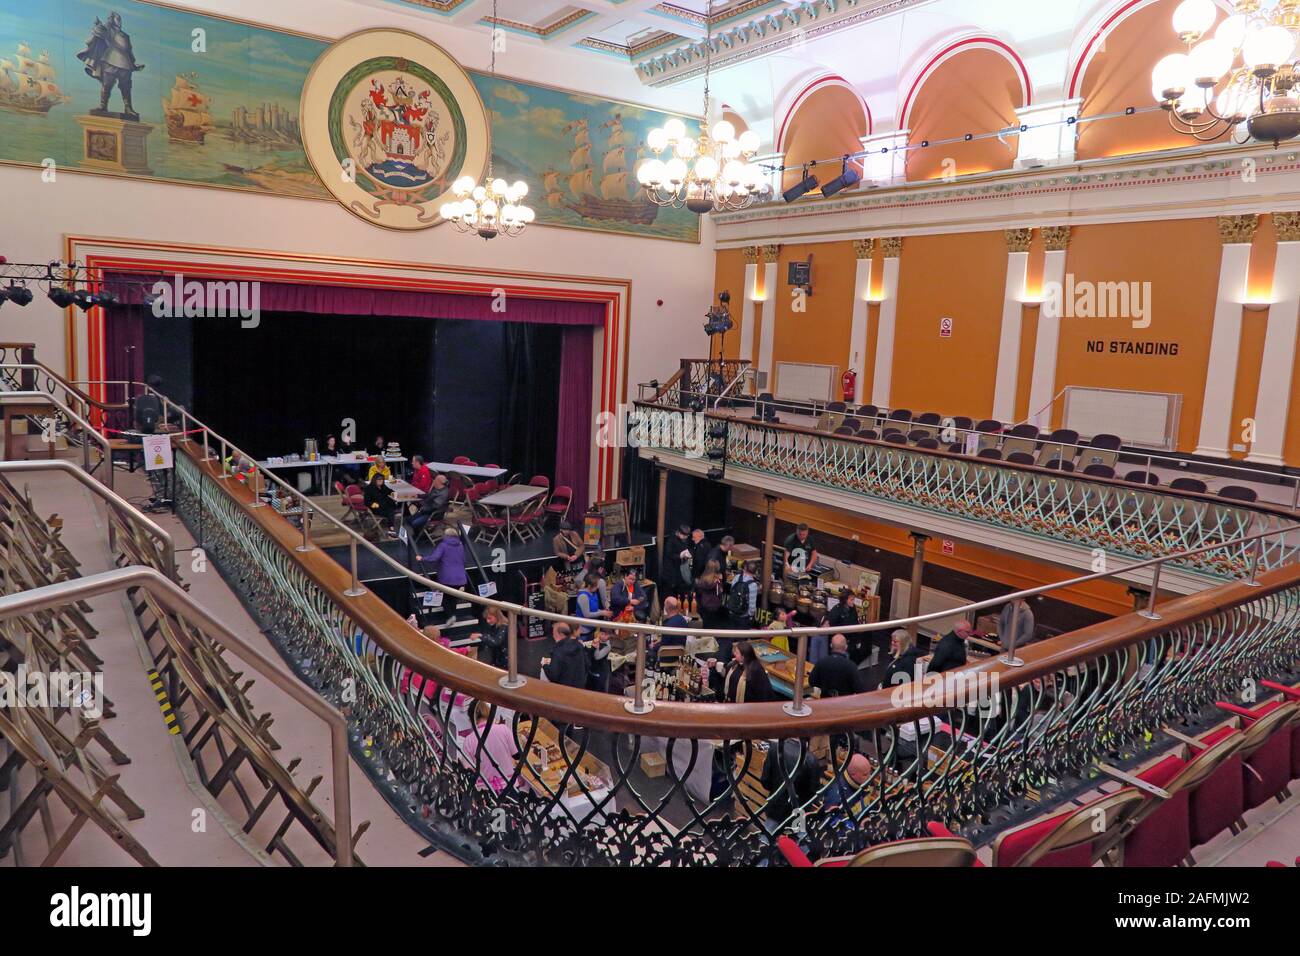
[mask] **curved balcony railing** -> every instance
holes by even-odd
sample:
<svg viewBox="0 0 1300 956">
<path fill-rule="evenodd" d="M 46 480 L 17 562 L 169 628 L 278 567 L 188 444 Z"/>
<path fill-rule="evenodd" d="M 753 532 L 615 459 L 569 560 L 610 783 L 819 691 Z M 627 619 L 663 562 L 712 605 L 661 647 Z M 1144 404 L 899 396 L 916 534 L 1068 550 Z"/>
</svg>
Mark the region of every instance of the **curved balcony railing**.
<svg viewBox="0 0 1300 956">
<path fill-rule="evenodd" d="M 85 418 L 52 393 L 40 390 L 26 391 L 0 390 L 0 399 L 20 405 L 33 405 L 48 408 L 48 414 L 44 414 L 36 420 L 43 441 L 51 446 L 63 437 L 71 446 L 80 446 L 83 466 L 87 473 L 102 465 L 104 483 L 111 489 L 113 485 L 112 450 L 109 440 L 102 434 Z M 99 453 L 99 460 L 92 463 L 91 458 L 92 445 Z"/>
<path fill-rule="evenodd" d="M 797 675 L 793 703 L 717 704 L 658 702 L 557 686 L 518 673 L 518 635 L 530 619 L 590 623 L 452 589 L 409 571 L 270 473 L 255 467 L 247 484 L 227 474 L 222 461 L 249 457 L 180 409 L 182 432 L 176 459 L 178 511 L 302 679 L 349 716 L 353 755 L 418 831 L 471 860 L 647 864 L 743 864 L 771 858 L 777 833 L 794 832 L 814 855 L 852 852 L 878 840 L 918 832 L 936 818 L 979 841 L 1013 815 L 1045 809 L 1175 744 L 1181 731 L 1211 718 L 1213 700 L 1233 693 L 1240 681 L 1288 677 L 1300 652 L 1295 627 L 1300 600 L 1300 566 L 1278 559 L 1276 567 L 1189 597 L 1158 603 L 1159 571 L 1168 563 L 1200 560 L 1180 552 L 1022 593 L 1031 596 L 1127 572 L 1152 576 L 1148 610 L 1023 648 L 1023 667 L 990 658 L 945 677 L 934 700 L 892 690 L 808 702 Z M 509 668 L 504 672 L 431 643 L 356 580 L 356 552 L 363 547 L 418 588 L 501 609 L 509 622 Z M 324 519 L 350 536 L 352 567 L 341 566 L 310 544 L 310 525 Z M 787 741 L 800 755 L 821 754 L 814 787 L 806 791 L 795 771 L 765 764 Z M 633 687 L 641 688 L 647 665 L 645 637 L 693 631 L 619 622 L 611 627 L 638 636 Z M 1235 554 L 1296 530 L 1289 523 L 1204 547 L 1201 554 L 1223 546 Z M 269 482 L 305 513 L 298 529 L 259 497 Z M 730 638 L 792 635 L 799 649 L 793 674 L 800 675 L 808 638 L 831 629 L 800 628 L 785 632 L 730 632 Z M 920 618 L 835 629 L 841 633 L 881 631 L 954 614 L 949 610 Z M 864 749 L 873 757 L 867 780 L 849 777 L 850 760 Z M 641 758 L 654 753 L 665 776 L 646 777 Z M 1006 602 L 1009 596 L 961 609 L 973 612 Z"/>
<path fill-rule="evenodd" d="M 1054 470 L 823 432 L 803 426 L 760 422 L 722 412 L 694 412 L 638 402 L 637 445 L 707 459 L 718 467 L 791 480 L 809 488 L 852 493 L 870 499 L 1130 558 L 1192 554 L 1173 563 L 1180 568 L 1220 579 L 1241 576 L 1257 561 L 1262 568 L 1282 567 L 1295 561 L 1300 538 L 1289 532 L 1254 538 L 1259 532 L 1277 532 L 1295 519 L 1290 508 Z M 696 415 L 696 423 L 681 427 L 681 415 Z"/>
</svg>

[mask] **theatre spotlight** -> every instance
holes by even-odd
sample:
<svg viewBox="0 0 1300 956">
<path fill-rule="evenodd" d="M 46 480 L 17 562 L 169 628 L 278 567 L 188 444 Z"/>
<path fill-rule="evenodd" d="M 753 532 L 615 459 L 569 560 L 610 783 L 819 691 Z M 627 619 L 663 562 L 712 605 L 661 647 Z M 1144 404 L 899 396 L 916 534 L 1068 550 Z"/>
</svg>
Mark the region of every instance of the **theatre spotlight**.
<svg viewBox="0 0 1300 956">
<path fill-rule="evenodd" d="M 52 286 L 47 293 L 49 299 L 57 306 L 61 308 L 66 308 L 74 303 L 74 292 L 63 286 Z"/>
<path fill-rule="evenodd" d="M 27 306 L 33 300 L 33 294 L 29 288 L 11 283 L 8 288 L 0 291 L 0 301 L 8 300 L 21 307 Z"/>
<path fill-rule="evenodd" d="M 785 191 L 783 195 L 784 202 L 792 203 L 817 187 L 819 183 L 815 176 L 811 175 L 807 166 L 803 167 L 804 178 L 801 181 Z"/>
<path fill-rule="evenodd" d="M 706 314 L 705 332 L 710 336 L 724 334 L 734 328 L 734 322 L 730 316 L 729 311 L 730 293 L 725 290 L 718 295 L 720 305 L 710 309 Z"/>
<path fill-rule="evenodd" d="M 710 460 L 719 461 L 725 457 L 725 448 L 714 446 L 707 451 L 706 455 Z"/>
<path fill-rule="evenodd" d="M 861 173 L 854 167 L 850 166 L 849 159 L 845 155 L 842 165 L 842 172 L 840 176 L 822 186 L 822 197 L 830 197 L 844 189 L 852 187 L 861 181 Z"/>
<path fill-rule="evenodd" d="M 718 467 L 711 467 L 707 473 L 707 478 L 711 481 L 718 481 L 722 479 L 724 474 L 723 470 Z"/>
<path fill-rule="evenodd" d="M 78 289 L 73 292 L 73 303 L 84 312 L 87 311 L 96 304 L 94 295 L 87 290 L 83 289 Z"/>
</svg>

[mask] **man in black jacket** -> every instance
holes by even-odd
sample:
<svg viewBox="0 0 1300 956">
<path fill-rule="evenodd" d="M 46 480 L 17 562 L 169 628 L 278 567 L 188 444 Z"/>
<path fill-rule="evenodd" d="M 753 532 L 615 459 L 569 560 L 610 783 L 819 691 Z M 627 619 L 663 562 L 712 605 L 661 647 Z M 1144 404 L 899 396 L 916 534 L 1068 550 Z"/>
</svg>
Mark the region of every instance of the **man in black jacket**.
<svg viewBox="0 0 1300 956">
<path fill-rule="evenodd" d="M 845 696 L 862 692 L 864 688 L 859 669 L 847 655 L 848 645 L 844 635 L 836 634 L 831 636 L 829 647 L 829 654 L 815 665 L 809 677 L 810 686 L 819 690 L 822 698 L 838 696 Z"/>
<path fill-rule="evenodd" d="M 692 557 L 692 585 L 703 573 L 712 549 L 711 545 L 702 529 L 697 528 L 692 531 L 690 549 Z"/>
<path fill-rule="evenodd" d="M 931 660 L 926 668 L 927 673 L 941 673 L 965 665 L 967 661 L 966 642 L 974 631 L 969 621 L 962 619 L 955 625 L 951 631 L 944 635 L 934 647 Z"/>
<path fill-rule="evenodd" d="M 544 658 L 541 663 L 549 682 L 582 689 L 587 687 L 588 667 L 586 650 L 581 643 L 573 638 L 571 628 L 568 624 L 561 622 L 556 624 L 553 630 L 555 645 L 550 658 Z"/>
</svg>

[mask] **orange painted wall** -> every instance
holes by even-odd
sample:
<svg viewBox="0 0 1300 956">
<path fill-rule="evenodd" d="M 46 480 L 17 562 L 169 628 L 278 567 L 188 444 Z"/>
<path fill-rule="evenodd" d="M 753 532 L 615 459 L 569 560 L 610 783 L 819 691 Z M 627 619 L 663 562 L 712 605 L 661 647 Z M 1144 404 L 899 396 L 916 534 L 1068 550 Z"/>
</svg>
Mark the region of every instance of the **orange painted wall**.
<svg viewBox="0 0 1300 956">
<path fill-rule="evenodd" d="M 1074 274 L 1077 282 L 1151 282 L 1151 325 L 1146 329 L 1134 329 L 1129 318 L 1062 318 L 1056 378 L 1057 390 L 1070 385 L 1182 393 L 1184 397 L 1179 430 L 1179 450 L 1191 451 L 1196 447 L 1213 321 L 1222 248 L 1215 219 L 1199 219 L 1076 226 L 1066 261 L 1066 272 Z M 1178 356 L 1150 356 L 1087 352 L 1089 339 L 1102 339 L 1108 350 L 1111 340 L 1143 342 L 1178 342 Z M 1057 403 L 1056 419 L 1059 423 L 1061 404 Z M 1198 268 L 1187 268 L 1188 261 L 1198 263 Z"/>
<path fill-rule="evenodd" d="M 783 189 L 803 178 L 799 166 L 805 162 L 830 159 L 859 151 L 862 137 L 867 135 L 867 121 L 861 102 L 853 92 L 841 86 L 826 86 L 815 91 L 805 99 L 787 125 L 784 135 L 784 164 L 789 167 L 783 175 Z M 813 172 L 822 183 L 839 176 L 838 165 L 818 166 Z"/>
<path fill-rule="evenodd" d="M 973 49 L 958 54 L 934 70 L 917 93 L 908 120 L 911 131 L 909 145 L 1001 129 L 1016 123 L 1015 110 L 1023 105 L 1020 81 L 1014 67 L 1001 55 L 991 50 Z M 906 179 L 915 181 L 941 178 L 945 174 L 944 159 L 952 158 L 956 175 L 1010 168 L 1015 158 L 1017 139 L 1011 137 L 1006 143 L 990 138 L 914 150 L 908 153 Z"/>
<path fill-rule="evenodd" d="M 778 362 L 796 362 L 837 365 L 842 372 L 849 362 L 849 347 L 856 276 L 856 256 L 852 242 L 783 245 L 777 267 L 775 323 L 773 342 L 773 372 Z M 813 257 L 812 273 L 813 295 L 806 298 L 806 313 L 795 312 L 796 299 L 786 281 L 789 263 L 806 260 L 811 253 Z"/>
<path fill-rule="evenodd" d="M 1077 577 L 1078 573 L 1032 562 L 1007 554 L 960 541 L 953 556 L 944 556 L 937 544 L 927 548 L 927 562 L 1004 584 L 1020 590 Z M 833 509 L 796 501 L 782 500 L 775 508 L 776 518 L 792 522 L 805 522 L 815 529 L 903 555 L 912 554 L 912 543 L 906 531 Z M 1062 600 L 1109 614 L 1122 614 L 1132 610 L 1132 600 L 1127 593 L 1127 586 L 1110 582 L 1095 582 L 1090 584 L 1063 590 L 1057 596 Z M 761 494 L 743 489 L 734 489 L 731 503 L 738 509 L 764 513 L 767 507 Z"/>
<path fill-rule="evenodd" d="M 739 356 L 740 340 L 740 329 L 745 295 L 747 291 L 744 286 L 746 264 L 743 249 L 718 250 L 715 271 L 714 300 L 716 304 L 718 294 L 725 290 L 731 293 L 730 310 L 737 329 L 728 333 L 724 341 L 724 352 L 727 357 L 749 357 Z M 701 311 L 701 324 L 703 319 Z"/>
<path fill-rule="evenodd" d="M 1079 93 L 1084 99 L 1081 115 L 1086 117 L 1121 112 L 1130 106 L 1140 108 L 1155 105 L 1151 89 L 1151 73 L 1157 62 L 1168 54 L 1186 52 L 1186 47 L 1172 31 L 1172 17 L 1181 0 L 1161 0 L 1130 15 L 1105 38 L 1104 48 L 1095 55 L 1086 72 Z M 1154 111 L 1084 124 L 1080 128 L 1077 147 L 1078 159 L 1090 159 L 1172 148 L 1183 148 L 1190 144 L 1187 136 L 1172 131 L 1166 112 Z"/>
<path fill-rule="evenodd" d="M 913 410 L 984 417 L 992 412 L 1007 264 L 1007 247 L 1002 231 L 907 237 L 904 241 L 900 272 L 890 405 Z M 940 320 L 946 316 L 954 320 L 952 337 L 940 338 Z"/>
</svg>

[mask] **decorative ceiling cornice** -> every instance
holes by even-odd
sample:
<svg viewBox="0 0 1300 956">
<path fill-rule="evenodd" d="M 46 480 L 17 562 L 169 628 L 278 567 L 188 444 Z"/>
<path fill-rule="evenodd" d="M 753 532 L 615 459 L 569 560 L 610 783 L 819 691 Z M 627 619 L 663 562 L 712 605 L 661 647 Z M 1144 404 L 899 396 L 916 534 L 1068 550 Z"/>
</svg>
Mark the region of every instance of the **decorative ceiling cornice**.
<svg viewBox="0 0 1300 956">
<path fill-rule="evenodd" d="M 502 17 L 494 18 L 490 16 L 484 16 L 480 22 L 490 26 L 496 26 L 517 31 L 541 38 L 545 38 L 568 28 L 576 23 L 594 16 L 593 10 L 577 9 L 545 26 L 538 26 Z"/>
<path fill-rule="evenodd" d="M 765 12 L 761 8 L 753 18 L 715 34 L 712 45 L 712 65 L 715 70 L 779 51 L 929 1 L 925 0 L 804 0 L 798 4 Z M 682 82 L 704 74 L 706 40 L 687 41 L 676 49 L 650 56 L 637 64 L 637 73 L 644 84 L 658 87 Z M 714 15 L 715 27 L 720 18 L 725 22 L 736 19 L 738 12 L 734 8 Z"/>
</svg>

